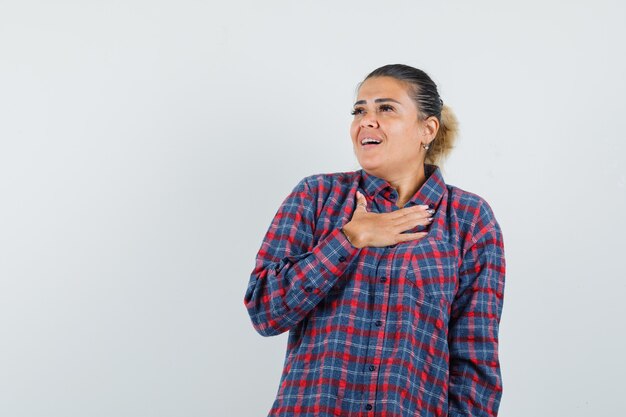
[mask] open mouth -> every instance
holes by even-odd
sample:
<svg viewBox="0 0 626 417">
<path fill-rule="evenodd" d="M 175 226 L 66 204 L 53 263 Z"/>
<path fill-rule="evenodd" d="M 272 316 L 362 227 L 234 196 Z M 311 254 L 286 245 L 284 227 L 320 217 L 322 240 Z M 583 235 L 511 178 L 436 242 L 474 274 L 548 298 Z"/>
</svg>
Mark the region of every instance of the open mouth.
<svg viewBox="0 0 626 417">
<path fill-rule="evenodd" d="M 361 141 L 361 145 L 364 147 L 373 147 L 378 145 L 382 142 L 380 139 L 365 137 L 367 138 L 362 139 Z"/>
</svg>

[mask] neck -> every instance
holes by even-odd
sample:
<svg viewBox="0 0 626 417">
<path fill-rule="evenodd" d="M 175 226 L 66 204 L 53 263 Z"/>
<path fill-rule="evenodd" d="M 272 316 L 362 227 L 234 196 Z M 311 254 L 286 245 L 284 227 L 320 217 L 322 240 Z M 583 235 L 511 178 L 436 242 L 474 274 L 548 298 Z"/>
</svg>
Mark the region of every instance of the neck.
<svg viewBox="0 0 626 417">
<path fill-rule="evenodd" d="M 401 208 L 410 200 L 421 187 L 426 180 L 424 168 L 424 164 L 423 162 L 417 165 L 416 169 L 410 171 L 395 175 L 389 178 L 385 178 L 398 193 L 398 199 L 396 205 Z"/>
</svg>

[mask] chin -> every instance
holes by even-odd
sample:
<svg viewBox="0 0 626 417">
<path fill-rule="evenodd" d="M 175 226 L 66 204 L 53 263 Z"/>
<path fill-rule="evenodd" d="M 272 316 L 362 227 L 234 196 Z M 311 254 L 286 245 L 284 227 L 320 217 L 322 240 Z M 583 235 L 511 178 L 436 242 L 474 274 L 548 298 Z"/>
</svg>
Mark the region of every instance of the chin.
<svg viewBox="0 0 626 417">
<path fill-rule="evenodd" d="M 364 169 L 370 170 L 374 170 L 378 169 L 382 167 L 382 165 L 380 161 L 376 161 L 368 158 L 364 159 L 358 159 L 357 157 L 360 166 Z"/>
<path fill-rule="evenodd" d="M 360 164 L 361 168 L 369 173 L 380 177 L 381 173 L 381 168 L 380 164 Z"/>
</svg>

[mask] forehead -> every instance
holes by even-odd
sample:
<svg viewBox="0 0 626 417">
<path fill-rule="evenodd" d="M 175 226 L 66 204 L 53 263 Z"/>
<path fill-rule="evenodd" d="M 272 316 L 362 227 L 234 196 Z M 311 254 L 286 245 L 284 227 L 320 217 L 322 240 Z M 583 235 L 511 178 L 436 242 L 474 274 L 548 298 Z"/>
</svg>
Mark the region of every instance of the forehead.
<svg viewBox="0 0 626 417">
<path fill-rule="evenodd" d="M 373 100 L 377 98 L 392 98 L 402 102 L 410 102 L 409 92 L 407 84 L 394 78 L 385 76 L 383 77 L 375 77 L 365 80 L 360 86 L 357 97 L 358 100 Z"/>
</svg>

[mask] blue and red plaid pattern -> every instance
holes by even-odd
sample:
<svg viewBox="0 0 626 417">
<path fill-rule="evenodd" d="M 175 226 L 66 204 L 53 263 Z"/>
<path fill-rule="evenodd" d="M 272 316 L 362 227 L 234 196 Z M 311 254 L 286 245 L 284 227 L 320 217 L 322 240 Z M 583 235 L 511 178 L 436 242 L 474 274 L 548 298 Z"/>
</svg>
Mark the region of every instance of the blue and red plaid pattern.
<svg viewBox="0 0 626 417">
<path fill-rule="evenodd" d="M 498 330 L 503 304 L 505 273 L 504 245 L 501 230 L 488 203 L 479 196 L 445 183 L 437 165 L 424 164 L 427 180 L 405 206 L 425 204 L 436 210 L 433 222 L 426 226 L 418 226 L 406 232 L 428 230 L 428 235 L 423 238 L 385 247 L 354 248 L 339 229 L 350 220 L 355 207 L 357 188 L 366 196 L 368 211 L 380 213 L 396 210 L 397 193 L 388 182 L 361 170 L 350 172 L 311 175 L 301 180 L 281 204 L 261 244 L 243 301 L 255 330 L 263 336 L 277 335 L 289 330 L 284 366 L 275 400 L 268 416 L 361 416 L 365 417 L 496 416 L 503 391 L 498 352 Z"/>
</svg>

